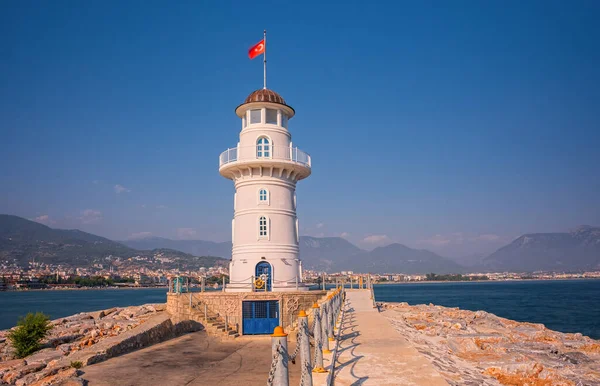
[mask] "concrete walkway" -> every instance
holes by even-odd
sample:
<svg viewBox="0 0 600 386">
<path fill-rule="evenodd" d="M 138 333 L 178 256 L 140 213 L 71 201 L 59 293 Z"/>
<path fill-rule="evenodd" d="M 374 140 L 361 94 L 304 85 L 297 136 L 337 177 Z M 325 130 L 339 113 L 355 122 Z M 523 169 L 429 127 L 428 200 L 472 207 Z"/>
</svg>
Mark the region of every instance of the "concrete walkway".
<svg viewBox="0 0 600 386">
<path fill-rule="evenodd" d="M 369 290 L 348 290 L 347 295 L 346 312 L 341 332 L 341 340 L 338 347 L 334 382 L 336 386 L 357 385 L 448 385 L 431 363 L 404 339 L 392 326 L 385 317 L 378 312 L 372 305 Z"/>
<path fill-rule="evenodd" d="M 266 384 L 271 362 L 271 340 L 270 336 L 250 337 L 241 337 L 233 340 L 211 336 L 201 330 L 178 338 L 96 364 L 82 368 L 83 378 L 89 382 L 89 386 L 151 386 L 155 385 L 166 386 L 232 385 L 245 386 Z M 290 385 L 298 385 L 300 380 L 299 361 L 296 365 L 289 363 Z M 290 352 L 295 348 L 295 342 L 289 342 Z"/>
</svg>

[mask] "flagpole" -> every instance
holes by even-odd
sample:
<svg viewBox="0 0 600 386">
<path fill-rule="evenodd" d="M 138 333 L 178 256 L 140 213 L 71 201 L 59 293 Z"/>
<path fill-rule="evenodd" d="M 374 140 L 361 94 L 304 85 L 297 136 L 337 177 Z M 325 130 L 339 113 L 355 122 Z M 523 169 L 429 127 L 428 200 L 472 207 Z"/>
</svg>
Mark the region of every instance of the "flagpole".
<svg viewBox="0 0 600 386">
<path fill-rule="evenodd" d="M 266 30 L 264 30 L 264 50 L 263 59 L 264 69 L 264 87 L 262 88 L 266 89 L 266 62 L 267 64 L 266 55 Z"/>
</svg>

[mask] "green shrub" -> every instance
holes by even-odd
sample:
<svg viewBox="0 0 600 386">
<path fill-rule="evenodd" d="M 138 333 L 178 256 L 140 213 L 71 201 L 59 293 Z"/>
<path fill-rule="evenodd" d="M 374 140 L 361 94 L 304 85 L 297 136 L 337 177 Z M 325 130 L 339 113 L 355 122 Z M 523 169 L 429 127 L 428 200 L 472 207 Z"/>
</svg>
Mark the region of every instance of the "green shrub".
<svg viewBox="0 0 600 386">
<path fill-rule="evenodd" d="M 25 357 L 38 350 L 40 346 L 40 342 L 52 328 L 50 324 L 49 317 L 41 312 L 34 313 L 29 313 L 24 317 L 18 318 L 17 327 L 9 332 L 8 337 L 16 351 L 17 356 L 21 358 Z"/>
<path fill-rule="evenodd" d="M 71 367 L 76 369 L 80 369 L 83 365 L 81 361 L 72 361 L 70 364 Z"/>
</svg>

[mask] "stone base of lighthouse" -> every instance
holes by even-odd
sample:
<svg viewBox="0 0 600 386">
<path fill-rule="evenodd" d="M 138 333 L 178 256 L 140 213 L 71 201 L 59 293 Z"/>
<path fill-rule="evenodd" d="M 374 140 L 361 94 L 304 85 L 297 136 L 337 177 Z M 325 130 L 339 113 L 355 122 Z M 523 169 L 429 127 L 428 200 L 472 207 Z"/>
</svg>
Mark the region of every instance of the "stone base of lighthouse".
<svg viewBox="0 0 600 386">
<path fill-rule="evenodd" d="M 230 326 L 243 335 L 265 335 L 272 334 L 274 326 L 283 326 L 286 330 L 296 324 L 299 310 L 309 311 L 315 303 L 322 304 L 329 291 L 313 290 L 314 291 L 272 292 L 251 292 L 237 293 L 217 292 L 167 293 L 167 311 L 175 317 L 181 320 L 193 320 L 201 324 L 205 322 L 204 315 L 205 305 L 209 316 L 217 316 L 223 320 L 227 320 Z M 269 312 L 260 314 L 262 310 L 267 310 L 267 302 L 269 307 Z"/>
</svg>

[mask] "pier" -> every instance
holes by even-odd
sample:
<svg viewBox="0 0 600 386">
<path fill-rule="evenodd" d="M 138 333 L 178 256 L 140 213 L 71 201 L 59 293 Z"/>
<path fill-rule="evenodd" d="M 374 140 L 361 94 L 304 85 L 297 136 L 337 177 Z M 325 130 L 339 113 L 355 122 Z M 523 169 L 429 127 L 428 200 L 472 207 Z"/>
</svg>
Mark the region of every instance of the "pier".
<svg viewBox="0 0 600 386">
<path fill-rule="evenodd" d="M 346 290 L 345 314 L 341 327 L 334 372 L 334 382 L 335 386 L 358 385 L 447 385 L 446 382 L 429 361 L 405 340 L 392 326 L 389 322 L 373 305 L 369 290 Z"/>
</svg>

